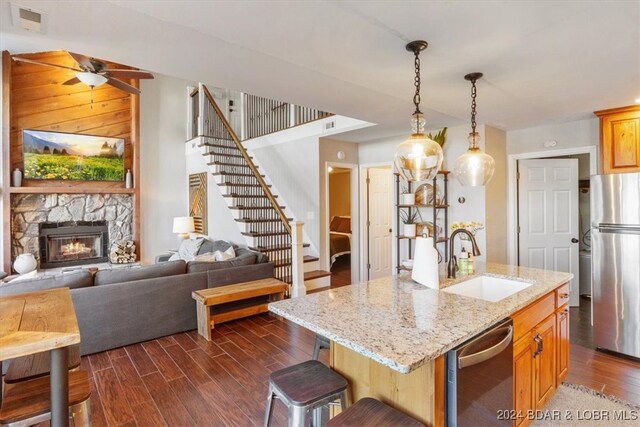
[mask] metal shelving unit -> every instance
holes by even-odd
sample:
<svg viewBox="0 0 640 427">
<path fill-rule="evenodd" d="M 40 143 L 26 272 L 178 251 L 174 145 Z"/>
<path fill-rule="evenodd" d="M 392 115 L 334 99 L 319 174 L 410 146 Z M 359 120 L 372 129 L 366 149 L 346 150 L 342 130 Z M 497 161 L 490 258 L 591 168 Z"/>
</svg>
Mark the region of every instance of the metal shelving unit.
<svg viewBox="0 0 640 427">
<path fill-rule="evenodd" d="M 438 223 L 442 223 L 443 227 L 443 236 L 434 236 L 434 246 L 440 254 L 442 262 L 448 262 L 449 237 L 448 208 L 449 208 L 448 193 L 448 179 L 449 171 L 438 171 L 437 176 L 433 179 L 434 195 L 434 202 L 439 188 L 441 188 L 443 197 L 439 204 L 432 205 L 416 204 L 408 205 L 400 203 L 400 186 L 401 182 L 405 182 L 398 173 L 395 173 L 396 179 L 396 201 L 395 205 L 396 209 L 396 271 L 399 272 L 407 269 L 401 265 L 401 254 L 400 256 L 402 242 L 406 240 L 408 247 L 408 255 L 411 259 L 413 250 L 413 243 L 417 237 L 405 236 L 399 235 L 401 229 L 401 225 L 400 213 L 402 209 L 407 209 L 410 216 L 413 209 L 432 209 L 432 220 L 434 228 L 434 234 L 437 234 Z M 407 182 L 408 190 L 413 192 L 414 190 L 412 182 Z M 437 248 L 440 243 L 444 246 L 444 254 Z M 443 219 L 438 221 L 438 214 L 443 211 Z"/>
</svg>

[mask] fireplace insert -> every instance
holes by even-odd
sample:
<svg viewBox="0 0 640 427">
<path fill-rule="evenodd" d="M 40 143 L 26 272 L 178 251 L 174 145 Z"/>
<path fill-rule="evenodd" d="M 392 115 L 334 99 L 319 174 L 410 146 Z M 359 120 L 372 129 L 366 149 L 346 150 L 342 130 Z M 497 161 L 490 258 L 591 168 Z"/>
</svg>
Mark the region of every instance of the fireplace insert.
<svg viewBox="0 0 640 427">
<path fill-rule="evenodd" d="M 39 234 L 40 268 L 52 268 L 86 264 L 108 262 L 108 227 L 106 221 L 71 221 L 57 223 L 47 222 L 39 224 Z"/>
</svg>

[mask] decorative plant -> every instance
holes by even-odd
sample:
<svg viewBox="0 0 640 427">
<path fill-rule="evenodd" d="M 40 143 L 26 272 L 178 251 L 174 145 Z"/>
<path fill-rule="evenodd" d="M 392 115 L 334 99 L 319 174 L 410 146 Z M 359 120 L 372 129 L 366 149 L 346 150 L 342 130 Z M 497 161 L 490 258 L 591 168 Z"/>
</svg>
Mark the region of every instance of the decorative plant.
<svg viewBox="0 0 640 427">
<path fill-rule="evenodd" d="M 445 127 L 442 129 L 434 135 L 430 133 L 427 134 L 427 137 L 440 145 L 440 147 L 443 147 L 446 141 L 446 139 L 447 127 Z"/>
<path fill-rule="evenodd" d="M 422 219 L 419 211 L 417 209 L 411 212 L 403 211 L 400 212 L 400 216 L 403 223 L 408 225 L 411 224 L 416 224 L 419 222 L 418 220 L 422 221 Z"/>
<path fill-rule="evenodd" d="M 474 237 L 477 231 L 484 229 L 484 223 L 477 221 L 471 221 L 469 222 L 457 222 L 450 225 L 450 230 L 453 231 L 457 229 L 465 229 L 470 232 Z M 465 235 L 460 236 L 463 240 L 467 240 Z"/>
</svg>

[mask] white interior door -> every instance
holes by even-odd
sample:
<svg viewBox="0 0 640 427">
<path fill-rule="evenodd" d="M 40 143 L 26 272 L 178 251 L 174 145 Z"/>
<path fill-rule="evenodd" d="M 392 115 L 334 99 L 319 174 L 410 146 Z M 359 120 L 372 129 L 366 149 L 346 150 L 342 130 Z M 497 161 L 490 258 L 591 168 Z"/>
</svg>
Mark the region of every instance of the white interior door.
<svg viewBox="0 0 640 427">
<path fill-rule="evenodd" d="M 519 160 L 518 198 L 519 234 L 519 265 L 529 267 L 573 273 L 574 277 L 571 283 L 570 306 L 579 306 L 579 267 L 578 256 L 579 252 L 578 189 L 578 159 L 536 159 L 536 160 Z"/>
<path fill-rule="evenodd" d="M 391 262 L 392 258 L 391 249 L 392 224 L 391 219 L 392 206 L 391 205 L 393 196 L 391 168 L 367 168 L 368 187 L 369 191 L 368 196 L 368 211 L 367 215 L 369 222 L 369 279 L 376 279 L 380 277 L 391 276 Z"/>
</svg>

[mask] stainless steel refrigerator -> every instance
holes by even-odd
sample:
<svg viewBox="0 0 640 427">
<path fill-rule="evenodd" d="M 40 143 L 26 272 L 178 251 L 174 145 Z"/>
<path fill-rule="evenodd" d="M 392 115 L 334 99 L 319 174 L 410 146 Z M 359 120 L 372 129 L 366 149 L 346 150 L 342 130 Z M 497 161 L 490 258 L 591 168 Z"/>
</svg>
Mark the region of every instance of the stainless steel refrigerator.
<svg viewBox="0 0 640 427">
<path fill-rule="evenodd" d="M 600 348 L 640 358 L 640 173 L 635 173 L 591 176 L 592 197 L 591 201 L 592 241 L 592 315 L 594 344 Z"/>
</svg>

